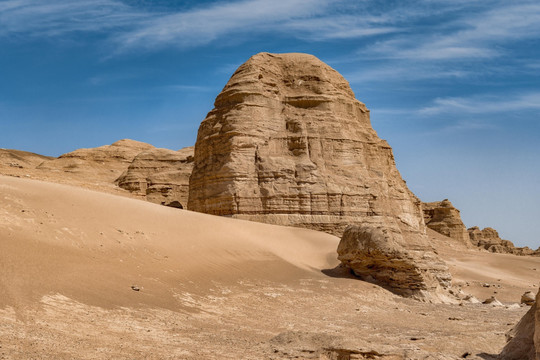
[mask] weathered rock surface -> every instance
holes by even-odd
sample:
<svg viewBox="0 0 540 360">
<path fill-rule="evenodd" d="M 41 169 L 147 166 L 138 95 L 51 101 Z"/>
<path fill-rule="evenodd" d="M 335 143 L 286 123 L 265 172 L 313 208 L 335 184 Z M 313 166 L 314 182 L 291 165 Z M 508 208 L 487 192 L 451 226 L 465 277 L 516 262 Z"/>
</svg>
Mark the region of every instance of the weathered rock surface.
<svg viewBox="0 0 540 360">
<path fill-rule="evenodd" d="M 34 168 L 43 162 L 55 158 L 24 151 L 9 149 L 0 149 L 0 169 L 2 169 L 2 173 L 6 173 L 3 169 L 15 169 Z"/>
<path fill-rule="evenodd" d="M 392 151 L 387 142 L 379 138 L 371 126 L 367 107 L 356 99 L 348 83 L 339 73 L 313 56 L 305 54 L 279 54 L 259 53 L 239 67 L 216 99 L 214 108 L 200 125 L 196 144 L 194 169 L 190 179 L 189 209 L 210 214 L 229 216 L 256 221 L 310 228 L 340 235 L 348 224 L 360 222 L 388 227 L 405 235 L 422 236 L 425 230 L 420 202 L 409 190 L 396 168 Z"/>
<path fill-rule="evenodd" d="M 536 296 L 536 301 L 528 312 L 523 317 L 515 327 L 506 334 L 507 339 L 507 343 L 500 355 L 498 359 L 505 360 L 540 360 L 540 308 L 539 304 L 540 300 L 540 290 Z"/>
<path fill-rule="evenodd" d="M 518 255 L 534 255 L 539 251 L 535 251 L 527 247 L 515 247 L 512 241 L 501 239 L 498 233 L 495 229 L 488 227 L 482 230 L 478 227 L 475 226 L 468 229 L 471 243 L 474 245 L 494 253 L 506 253 Z"/>
<path fill-rule="evenodd" d="M 446 265 L 429 247 L 421 237 L 405 240 L 401 233 L 379 227 L 360 225 L 354 225 L 348 227 L 345 231 L 338 247 L 338 258 L 343 264 L 351 269 L 354 274 L 365 280 L 373 280 L 387 287 L 392 291 L 400 295 L 428 301 L 449 301 L 450 297 L 447 291 L 451 285 L 451 276 Z"/>
<path fill-rule="evenodd" d="M 176 151 L 158 148 L 143 151 L 137 155 L 127 169 L 116 181 L 118 186 L 129 191 L 145 197 L 148 201 L 164 205 L 182 208 L 185 208 L 187 204 L 189 191 L 189 179 L 193 166 L 193 146 Z"/>
<path fill-rule="evenodd" d="M 69 176 L 84 179 L 88 182 L 88 176 L 93 179 L 113 183 L 118 176 L 123 172 L 140 152 L 154 148 L 152 145 L 132 140 L 124 139 L 111 144 L 95 148 L 79 149 L 69 153 L 64 154 L 57 158 L 41 163 L 36 169 L 60 172 L 64 172 Z"/>
<path fill-rule="evenodd" d="M 438 202 L 422 203 L 424 219 L 426 226 L 444 235 L 454 239 L 470 248 L 469 234 L 467 229 L 461 219 L 460 211 L 454 207 L 448 199 Z"/>
<path fill-rule="evenodd" d="M 534 304 L 535 300 L 535 296 L 533 292 L 532 291 L 528 291 L 524 293 L 521 298 L 521 303 L 524 304 L 531 306 Z"/>
</svg>

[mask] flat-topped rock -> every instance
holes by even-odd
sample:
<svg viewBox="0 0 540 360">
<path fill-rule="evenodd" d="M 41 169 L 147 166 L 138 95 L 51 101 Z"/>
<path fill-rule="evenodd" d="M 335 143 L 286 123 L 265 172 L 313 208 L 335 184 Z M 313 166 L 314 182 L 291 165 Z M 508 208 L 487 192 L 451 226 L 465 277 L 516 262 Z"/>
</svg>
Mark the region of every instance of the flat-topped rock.
<svg viewBox="0 0 540 360">
<path fill-rule="evenodd" d="M 420 202 L 409 190 L 396 168 L 392 150 L 386 141 L 379 138 L 370 123 L 369 112 L 365 105 L 356 99 L 347 81 L 336 71 L 312 55 L 302 54 L 277 54 L 261 53 L 252 57 L 237 70 L 216 99 L 214 108 L 201 123 L 196 141 L 194 168 L 190 180 L 189 209 L 210 214 L 228 216 L 262 222 L 303 227 L 325 231 L 340 236 L 349 224 L 361 222 L 376 225 L 382 225 L 415 236 L 423 236 L 425 229 Z"/>
</svg>

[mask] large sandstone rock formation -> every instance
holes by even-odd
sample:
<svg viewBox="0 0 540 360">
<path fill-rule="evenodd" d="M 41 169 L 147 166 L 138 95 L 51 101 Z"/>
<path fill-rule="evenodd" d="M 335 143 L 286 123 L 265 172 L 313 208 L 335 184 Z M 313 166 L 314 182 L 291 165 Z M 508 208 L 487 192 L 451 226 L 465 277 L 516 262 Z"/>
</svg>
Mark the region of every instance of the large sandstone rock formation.
<svg viewBox="0 0 540 360">
<path fill-rule="evenodd" d="M 169 206 L 183 208 L 187 205 L 189 190 L 189 177 L 191 173 L 193 165 L 193 147 L 188 147 L 178 151 L 156 148 L 144 151 L 138 154 L 133 160 L 126 171 L 116 180 L 117 185 L 131 192 L 145 197 L 148 201 Z"/>
<path fill-rule="evenodd" d="M 495 229 L 488 227 L 482 230 L 478 227 L 475 226 L 468 229 L 471 243 L 476 246 L 494 253 L 508 253 L 518 255 L 535 255 L 537 252 L 527 247 L 516 247 L 511 241 L 507 240 L 501 239 L 498 233 Z"/>
<path fill-rule="evenodd" d="M 355 225 L 347 227 L 337 249 L 338 259 L 356 275 L 365 280 L 373 280 L 387 287 L 394 292 L 400 295 L 428 301 L 451 301 L 448 291 L 451 285 L 451 276 L 446 265 L 432 250 L 426 243 L 424 237 L 418 237 L 406 239 L 400 234 L 385 228 L 366 225 Z"/>
<path fill-rule="evenodd" d="M 460 211 L 454 207 L 448 199 L 437 202 L 423 203 L 423 210 L 426 226 L 444 235 L 454 239 L 468 247 L 471 245 L 467 229 L 461 219 Z"/>
<path fill-rule="evenodd" d="M 536 296 L 536 301 L 529 311 L 525 314 L 518 324 L 511 330 L 506 335 L 508 342 L 501 353 L 498 359 L 505 360 L 540 360 L 540 290 Z"/>
<path fill-rule="evenodd" d="M 338 73 L 312 55 L 302 54 L 277 54 L 261 53 L 252 57 L 237 70 L 216 99 L 214 108 L 200 125 L 196 144 L 194 169 L 190 179 L 189 209 L 210 214 L 229 216 L 256 221 L 310 228 L 340 235 L 348 224 L 360 222 L 384 226 L 398 233 L 421 236 L 425 231 L 420 202 L 409 190 L 396 168 L 392 151 L 387 142 L 379 138 L 371 126 L 367 107 L 356 99 L 347 81 Z"/>
</svg>

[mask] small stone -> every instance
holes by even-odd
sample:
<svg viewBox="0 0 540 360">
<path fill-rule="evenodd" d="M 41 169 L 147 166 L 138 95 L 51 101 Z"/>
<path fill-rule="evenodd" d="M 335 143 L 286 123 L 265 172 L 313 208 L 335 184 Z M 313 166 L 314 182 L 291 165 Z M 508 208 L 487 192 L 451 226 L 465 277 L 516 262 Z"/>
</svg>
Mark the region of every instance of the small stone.
<svg viewBox="0 0 540 360">
<path fill-rule="evenodd" d="M 487 283 L 482 284 L 483 287 L 489 288 L 491 285 Z"/>
<path fill-rule="evenodd" d="M 531 291 L 526 291 L 521 297 L 521 303 L 527 305 L 531 306 L 534 304 L 535 300 L 535 296 L 533 292 Z"/>
<path fill-rule="evenodd" d="M 493 306 L 503 306 L 503 304 L 493 296 L 484 301 L 483 304 L 489 304 Z"/>
<path fill-rule="evenodd" d="M 138 286 L 134 285 L 133 286 L 132 284 L 131 289 L 135 291 L 140 291 L 140 288 Z"/>
</svg>

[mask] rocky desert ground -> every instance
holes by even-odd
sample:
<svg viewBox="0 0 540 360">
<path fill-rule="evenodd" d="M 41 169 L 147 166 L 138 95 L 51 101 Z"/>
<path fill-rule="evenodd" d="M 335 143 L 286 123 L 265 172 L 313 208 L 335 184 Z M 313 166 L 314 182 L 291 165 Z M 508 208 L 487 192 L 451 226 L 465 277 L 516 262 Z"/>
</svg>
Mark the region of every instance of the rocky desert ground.
<svg viewBox="0 0 540 360">
<path fill-rule="evenodd" d="M 79 149 L 55 159 L 18 150 L 0 150 L 0 359 L 499 359 L 540 359 L 540 311 L 537 307 L 540 266 L 539 250 L 515 247 L 492 229 L 466 228 L 449 200 L 424 204 L 407 187 L 395 165 L 391 147 L 372 129 L 367 107 L 356 99 L 344 77 L 309 54 L 261 54 L 253 56 L 235 72 L 201 125 L 195 147 L 172 151 L 129 139 L 92 149 Z"/>
</svg>

